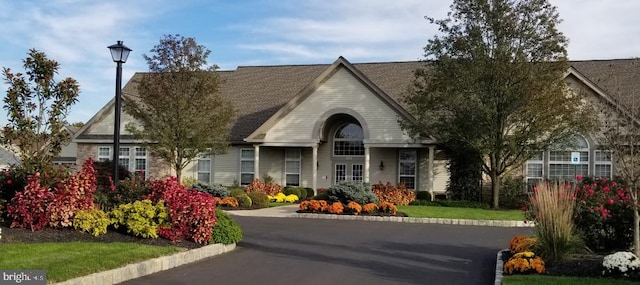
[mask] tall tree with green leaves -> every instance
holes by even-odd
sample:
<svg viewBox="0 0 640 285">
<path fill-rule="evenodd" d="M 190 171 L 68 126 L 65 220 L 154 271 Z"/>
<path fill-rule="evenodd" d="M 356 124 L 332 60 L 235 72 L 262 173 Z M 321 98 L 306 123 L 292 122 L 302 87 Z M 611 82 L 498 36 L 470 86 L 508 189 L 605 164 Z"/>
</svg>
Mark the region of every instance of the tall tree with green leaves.
<svg viewBox="0 0 640 285">
<path fill-rule="evenodd" d="M 178 35 L 165 35 L 151 51 L 151 55 L 143 55 L 148 65 L 150 72 L 142 77 L 137 84 L 137 96 L 129 96 L 124 105 L 124 110 L 135 118 L 140 125 L 128 124 L 126 129 L 136 137 L 144 141 L 151 151 L 169 163 L 176 173 L 179 180 L 183 170 L 188 164 L 201 155 L 225 153 L 228 143 L 227 139 L 235 111 L 230 102 L 221 97 L 218 91 L 221 81 L 216 71 L 217 65 L 207 66 L 207 59 L 211 51 L 196 42 L 194 38 L 185 37 Z"/>
<path fill-rule="evenodd" d="M 634 253 L 640 257 L 640 136 L 640 99 L 637 94 L 624 94 L 623 90 L 628 88 L 620 83 L 612 72 L 607 80 L 612 82 L 612 87 L 609 91 L 610 101 L 603 99 L 602 104 L 611 108 L 604 108 L 602 120 L 601 134 L 598 139 L 604 148 L 612 152 L 612 161 L 615 167 L 616 175 L 620 177 L 625 184 L 625 188 L 631 199 L 630 203 L 633 210 L 633 243 Z M 633 67 L 640 63 L 640 60 L 636 59 L 630 62 Z M 634 73 L 635 80 L 640 80 L 640 74 Z"/>
<path fill-rule="evenodd" d="M 30 171 L 42 169 L 51 163 L 53 158 L 59 154 L 63 145 L 70 140 L 68 132 L 64 131 L 65 120 L 70 107 L 77 102 L 79 94 L 79 86 L 75 79 L 69 77 L 57 82 L 53 77 L 58 73 L 59 65 L 55 60 L 48 59 L 45 53 L 32 48 L 23 62 L 24 73 L 15 73 L 9 68 L 3 68 L 3 76 L 8 87 L 3 108 L 8 112 L 8 123 L 4 128 L 0 142 L 9 147 L 18 147 L 22 164 Z"/>
<path fill-rule="evenodd" d="M 516 167 L 520 166 L 534 154 L 552 146 L 569 144 L 575 134 L 586 132 L 590 129 L 592 120 L 587 106 L 577 94 L 570 92 L 564 81 L 564 74 L 568 68 L 566 47 L 568 39 L 557 29 L 560 21 L 556 8 L 544 0 L 455 0 L 447 17 L 441 20 L 426 18 L 438 26 L 440 33 L 429 40 L 424 49 L 426 60 L 425 68 L 417 71 L 413 89 L 405 98 L 409 111 L 417 120 L 402 124 L 411 134 L 424 136 L 429 135 L 443 142 L 453 141 L 466 144 L 477 151 L 483 161 L 482 170 L 491 180 L 492 204 L 494 208 L 498 207 L 501 178 Z"/>
</svg>

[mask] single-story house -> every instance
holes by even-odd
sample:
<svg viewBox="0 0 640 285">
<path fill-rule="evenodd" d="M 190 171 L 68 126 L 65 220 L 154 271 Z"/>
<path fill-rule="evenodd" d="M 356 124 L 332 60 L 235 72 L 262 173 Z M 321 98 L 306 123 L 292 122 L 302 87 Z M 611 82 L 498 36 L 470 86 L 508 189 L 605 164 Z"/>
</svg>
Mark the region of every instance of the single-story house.
<svg viewBox="0 0 640 285">
<path fill-rule="evenodd" d="M 417 140 L 408 136 L 400 127 L 399 119 L 412 119 L 402 104 L 401 98 L 411 84 L 416 69 L 424 67 L 425 63 L 419 61 L 405 62 L 351 63 L 341 56 L 333 64 L 266 66 L 242 66 L 234 70 L 218 72 L 223 81 L 220 91 L 222 96 L 233 103 L 238 113 L 230 133 L 230 146 L 226 154 L 203 157 L 193 163 L 183 172 L 183 176 L 191 176 L 202 182 L 229 185 L 236 183 L 244 185 L 267 174 L 281 185 L 309 187 L 315 189 L 328 187 L 340 181 L 351 181 L 405 183 L 409 188 L 440 194 L 445 192 L 448 181 L 447 158 L 436 148 L 436 142 L 429 138 Z M 614 171 L 608 152 L 600 149 L 594 137 L 587 134 L 579 138 L 579 150 L 550 150 L 535 157 L 522 168 L 522 176 L 531 181 L 546 178 L 572 177 L 577 174 L 603 176 L 612 176 Z M 610 99 L 608 92 L 632 92 L 640 89 L 638 60 L 572 61 L 565 77 L 571 88 L 585 92 L 595 105 Z M 111 100 L 80 129 L 75 134 L 72 142 L 77 145 L 77 165 L 88 158 L 107 161 L 112 155 L 114 112 L 114 100 Z M 133 170 L 145 170 L 148 176 L 160 177 L 172 174 L 168 165 L 153 155 L 125 130 L 125 124 L 136 120 L 124 112 L 122 118 L 119 161 Z M 136 95 L 135 81 L 144 73 L 136 73 L 123 89 L 123 98 Z M 579 166 L 571 163 L 570 151 L 580 151 L 581 157 Z"/>
</svg>

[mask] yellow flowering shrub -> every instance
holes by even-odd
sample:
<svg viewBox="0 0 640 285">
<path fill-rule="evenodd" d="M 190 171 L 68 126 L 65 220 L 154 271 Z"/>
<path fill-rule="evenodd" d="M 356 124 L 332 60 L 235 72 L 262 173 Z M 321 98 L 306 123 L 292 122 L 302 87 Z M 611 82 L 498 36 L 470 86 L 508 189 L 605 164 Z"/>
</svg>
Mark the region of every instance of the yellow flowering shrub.
<svg viewBox="0 0 640 285">
<path fill-rule="evenodd" d="M 268 196 L 271 203 L 272 202 L 283 203 L 287 197 L 284 193 L 280 192 L 273 196 L 270 195 Z"/>
<path fill-rule="evenodd" d="M 545 272 L 545 265 L 543 260 L 534 253 L 530 251 L 515 253 L 504 265 L 504 269 L 505 273 L 511 274 L 516 273 L 538 273 L 540 274 Z"/>
<path fill-rule="evenodd" d="M 289 203 L 293 203 L 299 200 L 298 196 L 297 196 L 293 194 L 290 194 L 285 197 L 284 197 L 283 201 Z"/>
<path fill-rule="evenodd" d="M 354 215 L 358 215 L 362 210 L 362 206 L 356 202 L 352 201 L 350 201 L 347 205 L 347 207 L 348 211 L 354 214 Z"/>
</svg>

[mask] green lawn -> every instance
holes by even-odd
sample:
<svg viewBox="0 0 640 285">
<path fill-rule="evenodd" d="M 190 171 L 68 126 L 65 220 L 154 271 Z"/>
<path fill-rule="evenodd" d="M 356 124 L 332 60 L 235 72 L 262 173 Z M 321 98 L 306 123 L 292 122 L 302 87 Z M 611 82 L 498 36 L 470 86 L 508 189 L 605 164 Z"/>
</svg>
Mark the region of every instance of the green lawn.
<svg viewBox="0 0 640 285">
<path fill-rule="evenodd" d="M 0 268 L 4 269 L 45 270 L 47 274 L 47 280 L 57 282 L 123 266 L 127 264 L 146 260 L 157 257 L 171 254 L 181 250 L 176 247 L 168 247 L 154 246 L 132 243 L 104 243 L 82 242 L 71 242 L 69 243 L 3 243 L 0 247 Z"/>
<path fill-rule="evenodd" d="M 520 210 L 496 210 L 472 208 L 443 207 L 437 206 L 413 206 L 398 206 L 398 211 L 406 213 L 409 217 L 430 218 L 441 218 L 464 219 L 495 220 L 510 220 L 519 221 L 524 220 L 524 213 Z"/>
<path fill-rule="evenodd" d="M 511 276 L 505 276 L 502 281 L 502 284 L 507 285 L 624 285 L 639 284 L 636 282 L 625 280 L 614 279 L 596 278 L 574 277 L 540 276 L 542 275 L 513 275 Z"/>
</svg>

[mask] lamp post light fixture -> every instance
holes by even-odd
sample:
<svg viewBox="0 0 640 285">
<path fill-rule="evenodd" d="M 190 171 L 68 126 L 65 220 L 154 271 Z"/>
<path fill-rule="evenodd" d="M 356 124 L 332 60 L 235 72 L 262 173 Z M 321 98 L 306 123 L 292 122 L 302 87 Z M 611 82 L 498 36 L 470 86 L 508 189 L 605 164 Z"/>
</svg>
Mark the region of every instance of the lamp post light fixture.
<svg viewBox="0 0 640 285">
<path fill-rule="evenodd" d="M 129 55 L 132 50 L 124 45 L 123 46 L 123 41 L 117 41 L 117 43 L 108 47 L 110 50 L 113 61 L 117 63 L 116 74 L 115 106 L 114 110 L 115 114 L 114 126 L 114 130 L 113 153 L 112 157 L 113 169 L 113 178 L 114 184 L 119 184 L 119 178 L 118 174 L 119 164 L 119 151 L 120 129 L 121 101 L 121 92 L 122 70 L 122 64 L 125 63 Z"/>
</svg>

